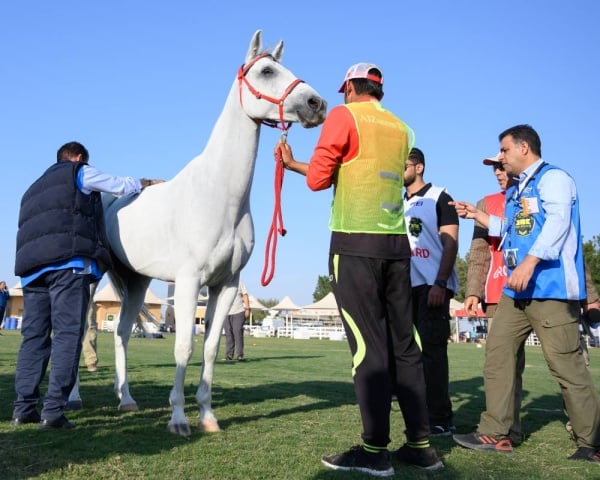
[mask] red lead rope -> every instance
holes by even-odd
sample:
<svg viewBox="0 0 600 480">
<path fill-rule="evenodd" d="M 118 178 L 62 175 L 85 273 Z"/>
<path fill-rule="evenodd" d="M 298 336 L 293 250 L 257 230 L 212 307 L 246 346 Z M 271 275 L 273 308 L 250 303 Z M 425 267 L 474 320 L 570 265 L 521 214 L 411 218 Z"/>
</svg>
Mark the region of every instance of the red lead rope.
<svg viewBox="0 0 600 480">
<path fill-rule="evenodd" d="M 267 286 L 271 281 L 274 275 L 275 267 L 275 261 L 277 242 L 277 233 L 284 237 L 287 232 L 283 226 L 283 221 L 281 209 L 281 194 L 284 175 L 284 168 L 281 153 L 281 148 L 278 148 L 275 155 L 276 160 L 275 165 L 274 187 L 275 199 L 274 209 L 272 221 L 267 238 L 265 250 L 265 256 L 264 265 L 261 277 L 261 282 L 262 286 Z M 287 133 L 285 130 L 282 135 L 282 140 L 285 140 Z"/>
<path fill-rule="evenodd" d="M 281 192 L 284 174 L 284 168 L 280 148 L 276 153 L 275 182 L 275 203 L 272 224 L 268 235 L 265 253 L 265 261 L 261 279 L 262 286 L 268 285 L 273 278 L 275 266 L 275 258 L 277 242 L 277 232 L 283 236 L 287 233 L 283 227 L 283 222 L 281 210 Z M 239 96 L 241 105 L 243 100 L 242 89 L 243 85 L 246 85 L 248 91 L 258 99 L 262 99 L 272 103 L 278 106 L 281 127 L 271 121 L 260 121 L 268 126 L 278 128 L 283 131 L 282 136 L 282 141 L 285 141 L 287 134 L 287 130 L 291 127 L 291 123 L 285 123 L 284 118 L 284 102 L 294 88 L 304 81 L 297 78 L 291 82 L 284 92 L 281 98 L 275 98 L 267 95 L 255 89 L 250 83 L 247 78 L 247 74 L 253 65 L 262 58 L 271 56 L 266 53 L 257 56 L 247 64 L 240 67 L 238 71 Z M 269 268 L 269 261 L 272 263 Z"/>
</svg>

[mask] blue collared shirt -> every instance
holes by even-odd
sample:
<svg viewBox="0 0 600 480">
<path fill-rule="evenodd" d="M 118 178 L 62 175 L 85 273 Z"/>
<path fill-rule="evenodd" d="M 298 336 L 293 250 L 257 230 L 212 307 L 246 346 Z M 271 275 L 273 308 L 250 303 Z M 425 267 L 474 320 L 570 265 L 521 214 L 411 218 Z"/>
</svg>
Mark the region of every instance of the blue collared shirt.
<svg viewBox="0 0 600 480">
<path fill-rule="evenodd" d="M 554 260 L 558 259 L 570 228 L 572 208 L 576 200 L 577 193 L 574 181 L 567 173 L 560 169 L 553 169 L 548 171 L 540 178 L 538 186 L 541 202 L 539 208 L 543 209 L 546 215 L 546 220 L 540 233 L 528 253 L 543 260 Z M 500 236 L 504 230 L 506 219 L 490 215 L 488 228 L 490 236 Z M 534 174 L 542 162 L 542 158 L 520 173 L 518 189 L 520 194 L 527 183 L 529 178 Z"/>
<path fill-rule="evenodd" d="M 140 180 L 129 177 L 122 177 L 114 176 L 104 173 L 92 166 L 88 165 L 84 165 L 78 170 L 77 187 L 85 194 L 89 194 L 93 191 L 108 193 L 121 196 L 140 193 L 142 189 Z"/>
</svg>

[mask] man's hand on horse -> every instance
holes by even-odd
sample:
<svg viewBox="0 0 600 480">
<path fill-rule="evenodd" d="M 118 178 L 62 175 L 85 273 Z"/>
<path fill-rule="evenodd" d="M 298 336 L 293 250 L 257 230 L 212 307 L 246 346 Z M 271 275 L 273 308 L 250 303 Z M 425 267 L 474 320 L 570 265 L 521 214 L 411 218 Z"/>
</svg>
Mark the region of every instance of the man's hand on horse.
<svg viewBox="0 0 600 480">
<path fill-rule="evenodd" d="M 152 186 L 157 184 L 164 183 L 165 180 L 161 179 L 150 179 L 142 178 L 140 181 L 142 188 L 143 189 L 144 189 L 149 186 Z"/>
</svg>

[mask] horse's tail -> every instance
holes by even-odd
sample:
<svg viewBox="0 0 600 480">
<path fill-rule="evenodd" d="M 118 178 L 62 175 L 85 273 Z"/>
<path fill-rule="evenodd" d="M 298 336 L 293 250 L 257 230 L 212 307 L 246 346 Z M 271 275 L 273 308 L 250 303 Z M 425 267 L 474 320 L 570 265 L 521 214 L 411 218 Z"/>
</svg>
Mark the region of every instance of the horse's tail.
<svg viewBox="0 0 600 480">
<path fill-rule="evenodd" d="M 124 297 L 126 293 L 126 287 L 125 282 L 122 276 L 118 274 L 117 270 L 116 268 L 110 270 L 107 272 L 110 280 L 113 286 L 115 292 L 119 298 L 122 303 Z"/>
<path fill-rule="evenodd" d="M 127 287 L 124 275 L 119 272 L 119 269 L 127 269 L 121 262 L 117 261 L 114 268 L 108 271 L 109 278 L 117 295 L 120 299 L 122 303 L 127 293 Z M 140 311 L 135 321 L 144 333 L 147 333 L 141 318 L 142 316 L 146 322 L 150 322 L 159 328 L 159 323 L 149 310 L 145 303 L 143 303 Z"/>
</svg>

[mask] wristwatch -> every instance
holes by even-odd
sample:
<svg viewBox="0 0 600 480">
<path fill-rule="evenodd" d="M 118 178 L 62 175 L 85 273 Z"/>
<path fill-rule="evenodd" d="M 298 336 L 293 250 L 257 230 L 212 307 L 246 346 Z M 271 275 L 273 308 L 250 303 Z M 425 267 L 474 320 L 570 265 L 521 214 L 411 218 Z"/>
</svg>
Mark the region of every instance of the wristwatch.
<svg viewBox="0 0 600 480">
<path fill-rule="evenodd" d="M 439 280 L 435 280 L 434 284 L 442 288 L 447 288 L 447 281 L 445 280 L 441 280 L 437 279 Z"/>
</svg>

